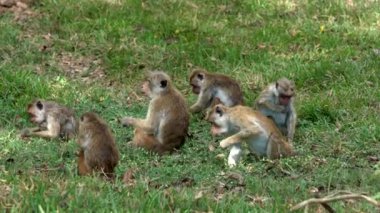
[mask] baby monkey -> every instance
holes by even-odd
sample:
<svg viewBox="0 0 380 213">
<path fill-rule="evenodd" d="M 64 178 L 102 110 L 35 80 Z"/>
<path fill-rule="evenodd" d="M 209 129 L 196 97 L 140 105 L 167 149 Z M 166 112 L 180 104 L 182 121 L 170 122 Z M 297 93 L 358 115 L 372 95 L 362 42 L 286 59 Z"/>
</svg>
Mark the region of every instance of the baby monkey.
<svg viewBox="0 0 380 213">
<path fill-rule="evenodd" d="M 172 83 L 170 78 L 166 73 L 159 71 L 149 72 L 146 80 L 142 85 L 142 91 L 151 99 L 149 105 L 148 111 L 145 119 L 141 119 L 130 117 L 125 117 L 120 120 L 124 126 L 135 126 L 134 137 L 131 144 L 161 154 L 169 153 L 179 148 L 184 144 L 187 134 L 189 123 L 189 115 L 185 101 L 181 94 L 176 89 Z"/>
<path fill-rule="evenodd" d="M 105 121 L 104 121 L 96 114 L 91 112 L 87 112 L 80 117 L 79 126 L 78 138 L 77 142 L 80 146 L 80 149 L 77 163 L 78 165 L 78 171 L 79 175 L 86 175 L 91 174 L 94 172 L 98 172 L 107 178 L 112 179 L 114 178 L 114 169 L 118 163 L 119 157 L 119 153 L 116 146 L 115 140 L 113 136 L 111 131 Z"/>
<path fill-rule="evenodd" d="M 252 110 L 250 107 L 240 106 L 228 107 L 218 104 L 207 114 L 206 119 L 213 124 L 211 130 L 212 135 L 221 135 L 225 134 L 229 136 L 220 142 L 220 146 L 224 148 L 232 146 L 228 159 L 228 165 L 231 167 L 237 164 L 243 152 L 242 149 L 242 143 L 244 142 L 248 143 L 250 151 L 260 157 L 264 156 L 273 159 L 293 155 L 293 149 L 292 145 L 288 143 L 286 139 L 271 120 L 257 111 Z"/>
<path fill-rule="evenodd" d="M 238 83 L 233 79 L 225 75 L 219 74 L 210 73 L 200 69 L 196 69 L 191 73 L 190 78 L 190 84 L 192 87 L 192 92 L 198 95 L 198 99 L 196 103 L 190 107 L 190 112 L 195 113 L 201 112 L 201 111 L 210 107 L 215 100 L 215 98 L 218 98 L 220 102 L 226 106 L 233 106 L 243 104 L 243 95 L 240 87 Z"/>
<path fill-rule="evenodd" d="M 292 142 L 294 137 L 296 122 L 296 112 L 294 106 L 295 91 L 295 87 L 294 82 L 289 80 L 286 78 L 281 78 L 274 83 L 270 84 L 260 95 L 256 103 L 256 108 L 263 114 L 268 117 L 272 119 L 283 134 Z"/>
<path fill-rule="evenodd" d="M 77 128 L 76 121 L 74 116 L 74 112 L 70 109 L 66 107 L 51 101 L 37 100 L 28 105 L 27 110 L 30 117 L 30 121 L 38 125 L 38 127 L 32 128 L 27 128 L 21 131 L 21 137 L 37 136 L 41 137 L 50 138 L 64 137 L 62 138 L 70 139 L 74 137 L 76 133 Z"/>
</svg>

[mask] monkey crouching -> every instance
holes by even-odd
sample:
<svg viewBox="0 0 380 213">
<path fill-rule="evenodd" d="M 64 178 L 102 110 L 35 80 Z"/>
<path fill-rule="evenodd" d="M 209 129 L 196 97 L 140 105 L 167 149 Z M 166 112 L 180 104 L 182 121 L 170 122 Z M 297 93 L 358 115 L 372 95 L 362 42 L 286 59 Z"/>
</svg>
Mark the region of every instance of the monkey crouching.
<svg viewBox="0 0 380 213">
<path fill-rule="evenodd" d="M 242 143 L 247 143 L 250 151 L 260 157 L 267 157 L 271 159 L 274 159 L 293 155 L 293 147 L 281 133 L 272 120 L 263 115 L 259 112 L 255 111 L 248 107 L 242 106 L 227 107 L 218 103 L 209 113 L 205 118 L 212 124 L 211 131 L 212 135 L 227 135 L 228 137 L 222 140 L 220 143 L 221 148 L 231 147 L 230 153 L 228 157 L 228 166 L 235 166 L 238 162 L 243 152 L 242 149 Z"/>
<path fill-rule="evenodd" d="M 119 160 L 119 155 L 114 138 L 107 124 L 98 116 L 94 113 L 88 112 L 82 115 L 79 121 L 79 127 L 78 138 L 77 143 L 80 145 L 80 149 L 77 162 L 78 166 L 78 175 L 88 175 L 93 173 L 97 173 L 107 178 L 112 179 L 114 178 L 114 168 L 116 167 Z"/>
<path fill-rule="evenodd" d="M 226 106 L 232 107 L 236 105 L 243 104 L 243 94 L 239 85 L 237 81 L 228 76 L 222 74 L 212 73 L 199 69 L 194 69 L 189 78 L 190 84 L 192 88 L 193 93 L 198 95 L 197 102 L 190 107 L 190 112 L 197 113 L 202 111 L 208 108 L 213 106 L 213 102 L 217 99 L 221 103 Z"/>
</svg>

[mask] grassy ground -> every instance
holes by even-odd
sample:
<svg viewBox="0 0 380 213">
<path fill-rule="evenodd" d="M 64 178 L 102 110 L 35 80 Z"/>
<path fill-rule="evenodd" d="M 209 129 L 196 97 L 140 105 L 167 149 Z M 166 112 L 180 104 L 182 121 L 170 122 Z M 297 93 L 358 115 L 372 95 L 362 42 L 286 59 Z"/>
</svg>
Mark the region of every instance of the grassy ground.
<svg viewBox="0 0 380 213">
<path fill-rule="evenodd" d="M 81 1 L 59 1 L 48 0 L 32 2 L 29 9 L 0 14 L 0 208 L 4 211 L 88 211 L 115 212 L 134 211 L 149 212 L 188 211 L 287 212 L 291 206 L 312 196 L 309 191 L 317 187 L 323 195 L 335 190 L 348 190 L 380 196 L 380 177 L 373 175 L 380 153 L 380 8 L 377 0 L 349 1 L 309 1 L 286 0 L 279 1 L 241 0 L 225 1 L 217 0 L 119 1 L 115 0 Z M 227 154 L 209 134 L 209 125 L 199 116 L 192 116 L 190 130 L 193 136 L 179 153 L 170 156 L 158 157 L 143 150 L 130 148 L 125 144 L 132 138 L 132 130 L 119 126 L 115 119 L 125 115 L 143 117 L 147 109 L 147 100 L 134 92 L 146 70 L 163 69 L 172 76 L 176 85 L 186 97 L 189 105 L 196 100 L 189 87 L 187 77 L 192 67 L 201 67 L 211 71 L 229 74 L 239 80 L 244 90 L 246 104 L 252 105 L 260 90 L 267 84 L 282 76 L 294 79 L 298 89 L 296 106 L 299 116 L 294 145 L 301 155 L 277 161 L 257 160 L 247 154 L 237 168 L 228 169 L 225 157 L 221 159 L 216 155 Z M 126 186 L 119 178 L 114 185 L 93 177 L 77 177 L 75 166 L 77 145 L 74 141 L 34 139 L 23 140 L 18 137 L 18 130 L 30 125 L 25 109 L 28 102 L 37 97 L 54 100 L 74 108 L 78 115 L 91 110 L 98 112 L 113 129 L 121 155 L 121 161 L 116 171 L 120 179 L 127 170 L 132 177 Z M 339 212 L 376 212 L 374 207 L 365 202 L 337 202 L 331 205 Z M 211 152 L 210 146 L 217 148 Z"/>
</svg>

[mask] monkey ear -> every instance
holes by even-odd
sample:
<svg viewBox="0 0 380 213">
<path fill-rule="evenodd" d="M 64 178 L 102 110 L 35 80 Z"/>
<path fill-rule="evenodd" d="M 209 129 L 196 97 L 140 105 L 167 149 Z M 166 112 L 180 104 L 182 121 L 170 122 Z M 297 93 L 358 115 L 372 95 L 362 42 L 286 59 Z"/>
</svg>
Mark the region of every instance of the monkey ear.
<svg viewBox="0 0 380 213">
<path fill-rule="evenodd" d="M 167 85 L 167 80 L 162 80 L 160 83 L 161 88 L 165 88 Z"/>
<path fill-rule="evenodd" d="M 204 78 L 204 74 L 203 73 L 199 73 L 198 75 L 197 73 L 197 77 L 199 80 L 203 80 Z"/>
<path fill-rule="evenodd" d="M 219 113 L 219 116 L 222 116 L 223 115 L 223 111 L 221 107 L 220 106 L 216 106 L 215 111 L 218 115 Z"/>
<path fill-rule="evenodd" d="M 43 103 L 42 105 L 41 101 L 37 101 L 36 105 L 39 110 L 42 110 L 43 108 Z"/>
</svg>

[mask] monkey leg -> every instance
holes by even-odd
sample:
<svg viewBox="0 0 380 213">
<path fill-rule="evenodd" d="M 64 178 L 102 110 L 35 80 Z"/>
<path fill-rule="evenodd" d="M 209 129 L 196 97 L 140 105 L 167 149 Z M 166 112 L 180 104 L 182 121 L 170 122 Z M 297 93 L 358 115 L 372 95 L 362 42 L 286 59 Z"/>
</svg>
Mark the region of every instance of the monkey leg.
<svg viewBox="0 0 380 213">
<path fill-rule="evenodd" d="M 275 159 L 283 157 L 285 157 L 293 155 L 293 149 L 292 145 L 285 140 L 280 137 L 274 136 L 273 134 L 269 136 L 267 148 L 267 156 L 271 159 Z"/>
<path fill-rule="evenodd" d="M 86 165 L 84 155 L 84 151 L 82 150 L 80 150 L 78 157 L 77 163 L 78 175 L 83 176 L 81 175 L 86 175 L 91 173 L 91 169 Z"/>
<path fill-rule="evenodd" d="M 228 158 L 228 164 L 231 168 L 232 167 L 236 166 L 239 161 L 241 156 L 243 152 L 241 146 L 241 144 L 236 144 L 232 145 Z"/>
<path fill-rule="evenodd" d="M 145 133 L 145 131 L 139 128 L 136 128 L 134 132 L 134 137 L 132 141 L 133 145 L 144 148 L 148 150 L 152 150 L 156 144 L 160 142 L 152 135 L 149 135 Z"/>
<path fill-rule="evenodd" d="M 154 147 L 153 146 L 153 151 L 161 155 L 168 154 L 180 148 L 184 143 L 186 139 L 186 137 L 185 135 L 181 136 L 176 135 L 172 135 L 172 136 L 167 137 L 163 143 L 156 143 Z"/>
<path fill-rule="evenodd" d="M 248 138 L 252 137 L 261 133 L 260 129 L 255 127 L 252 127 L 249 129 L 242 130 L 235 134 L 229 137 L 228 137 L 220 142 L 220 146 L 223 148 L 225 148 L 232 145 L 241 143 L 243 140 L 247 140 Z"/>
</svg>

